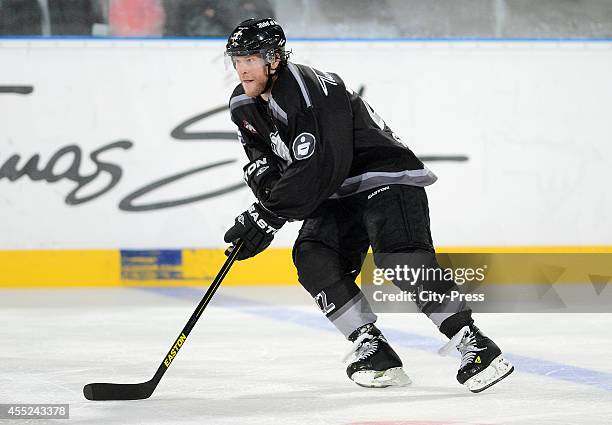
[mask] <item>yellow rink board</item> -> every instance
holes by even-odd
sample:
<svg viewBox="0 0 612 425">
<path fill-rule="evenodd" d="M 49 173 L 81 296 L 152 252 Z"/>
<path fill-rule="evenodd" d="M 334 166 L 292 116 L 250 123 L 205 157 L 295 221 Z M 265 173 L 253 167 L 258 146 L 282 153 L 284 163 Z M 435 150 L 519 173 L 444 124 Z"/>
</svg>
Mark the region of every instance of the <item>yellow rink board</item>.
<svg viewBox="0 0 612 425">
<path fill-rule="evenodd" d="M 209 284 L 218 272 L 226 257 L 223 249 L 204 249 L 200 250 L 182 250 L 181 279 L 152 278 L 148 279 L 127 279 L 122 276 L 121 252 L 117 250 L 40 250 L 0 251 L 0 288 L 48 287 L 121 286 L 165 286 L 204 285 Z M 297 275 L 293 266 L 290 249 L 269 249 L 255 258 L 245 261 L 235 263 L 224 281 L 224 285 L 278 285 L 297 284 Z"/>
<path fill-rule="evenodd" d="M 185 249 L 167 251 L 181 260 L 175 264 L 165 264 L 162 256 L 148 255 L 148 250 L 140 257 L 136 254 L 128 258 L 129 265 L 126 261 L 126 255 L 119 250 L 34 250 L 0 251 L 0 288 L 112 286 L 162 286 L 205 285 L 210 283 L 225 260 L 223 249 Z M 292 260 L 290 247 L 280 249 L 269 249 L 252 259 L 235 263 L 225 280 L 223 285 L 298 285 L 296 272 Z M 578 253 L 612 253 L 612 246 L 522 246 L 520 247 L 454 247 L 438 248 L 437 253 L 544 253 L 555 254 Z"/>
</svg>

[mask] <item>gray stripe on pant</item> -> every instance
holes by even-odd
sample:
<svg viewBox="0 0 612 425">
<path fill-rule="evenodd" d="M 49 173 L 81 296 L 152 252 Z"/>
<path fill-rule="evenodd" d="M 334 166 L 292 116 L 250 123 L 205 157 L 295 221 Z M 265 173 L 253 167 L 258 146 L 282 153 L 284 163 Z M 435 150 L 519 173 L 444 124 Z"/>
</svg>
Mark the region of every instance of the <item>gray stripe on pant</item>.
<svg viewBox="0 0 612 425">
<path fill-rule="evenodd" d="M 328 317 L 329 319 L 346 338 L 357 329 L 362 326 L 369 323 L 373 323 L 377 320 L 377 316 L 373 313 L 369 304 L 362 293 L 359 293 L 339 309 Z"/>
</svg>

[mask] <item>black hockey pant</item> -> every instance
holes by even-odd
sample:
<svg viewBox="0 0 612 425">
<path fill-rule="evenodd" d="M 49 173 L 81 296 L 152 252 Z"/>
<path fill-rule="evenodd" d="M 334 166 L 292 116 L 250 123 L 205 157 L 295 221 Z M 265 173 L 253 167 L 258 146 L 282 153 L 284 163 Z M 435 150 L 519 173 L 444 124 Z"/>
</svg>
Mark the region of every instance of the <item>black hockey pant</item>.
<svg viewBox="0 0 612 425">
<path fill-rule="evenodd" d="M 375 322 L 377 318 L 355 281 L 369 247 L 371 244 L 377 268 L 387 268 L 399 265 L 397 252 L 409 255 L 398 255 L 402 262 L 411 262 L 408 266 L 416 268 L 420 267 L 439 268 L 435 255 L 430 230 L 428 202 L 424 188 L 404 185 L 388 185 L 343 198 L 326 200 L 311 217 L 304 221 L 293 249 L 293 260 L 298 272 L 299 281 L 315 300 L 318 306 L 335 326 L 347 337 L 362 325 Z M 449 296 L 447 301 L 417 304 L 420 310 L 427 315 L 440 330 L 450 338 L 464 326 L 472 323 L 471 311 L 462 300 L 451 301 Z M 435 281 L 427 280 L 409 286 L 404 282 L 393 281 L 400 289 L 410 292 L 421 290 L 445 294 L 458 289 L 454 281 Z"/>
</svg>

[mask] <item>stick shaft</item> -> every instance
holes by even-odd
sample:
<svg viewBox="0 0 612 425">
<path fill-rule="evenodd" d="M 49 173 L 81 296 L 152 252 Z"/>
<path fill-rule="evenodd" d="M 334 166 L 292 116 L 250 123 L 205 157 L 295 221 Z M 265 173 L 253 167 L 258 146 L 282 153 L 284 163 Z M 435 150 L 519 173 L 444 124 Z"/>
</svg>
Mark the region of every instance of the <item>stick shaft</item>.
<svg viewBox="0 0 612 425">
<path fill-rule="evenodd" d="M 240 249 L 242 244 L 240 241 L 230 254 L 193 313 L 175 342 L 166 355 L 155 374 L 152 380 L 155 386 L 157 385 L 177 354 L 212 298 L 233 264 Z"/>
<path fill-rule="evenodd" d="M 93 383 L 85 385 L 83 389 L 84 396 L 89 400 L 127 400 L 146 399 L 151 395 L 176 356 L 208 304 L 232 266 L 242 245 L 242 241 L 237 243 L 198 305 L 180 334 L 168 352 L 151 380 L 137 384 L 125 384 Z"/>
</svg>

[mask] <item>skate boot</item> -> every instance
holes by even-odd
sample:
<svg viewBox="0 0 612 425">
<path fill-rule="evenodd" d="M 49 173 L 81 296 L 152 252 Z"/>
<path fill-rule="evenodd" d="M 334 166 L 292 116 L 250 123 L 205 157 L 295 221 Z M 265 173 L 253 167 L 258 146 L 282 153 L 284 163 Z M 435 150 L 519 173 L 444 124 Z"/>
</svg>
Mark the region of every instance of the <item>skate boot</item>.
<svg viewBox="0 0 612 425">
<path fill-rule="evenodd" d="M 476 393 L 480 392 L 502 380 L 514 371 L 514 366 L 508 361 L 504 359 L 499 348 L 492 340 L 487 337 L 474 325 L 464 327 L 443 347 L 439 351 L 439 355 L 448 355 L 454 346 L 459 351 L 462 357 L 460 367 L 457 374 L 457 380 L 468 388 L 472 392 Z"/>
<path fill-rule="evenodd" d="M 401 360 L 388 343 L 377 327 L 373 324 L 367 324 L 354 331 L 348 338 L 354 344 L 344 358 L 344 362 L 351 360 L 346 370 L 349 378 L 362 387 L 378 388 L 409 385 L 411 381 L 403 370 Z"/>
</svg>

